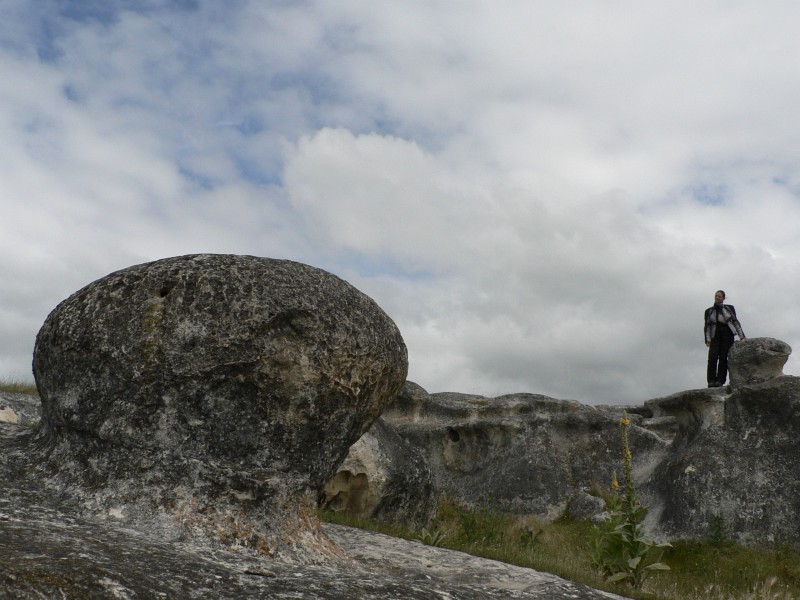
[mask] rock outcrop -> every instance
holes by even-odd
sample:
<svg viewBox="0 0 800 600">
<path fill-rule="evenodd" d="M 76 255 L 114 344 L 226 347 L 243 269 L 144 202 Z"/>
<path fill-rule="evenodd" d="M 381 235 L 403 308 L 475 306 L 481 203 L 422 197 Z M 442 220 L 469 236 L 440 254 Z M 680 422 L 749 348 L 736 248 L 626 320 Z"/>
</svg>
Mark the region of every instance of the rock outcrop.
<svg viewBox="0 0 800 600">
<path fill-rule="evenodd" d="M 407 369 L 406 347 L 394 323 L 372 300 L 341 279 L 316 268 L 290 261 L 231 255 L 193 255 L 156 261 L 115 272 L 76 292 L 50 313 L 37 338 L 32 366 L 42 402 L 42 424 L 37 439 L 37 477 L 74 490 L 82 514 L 105 516 L 132 526 L 160 531 L 164 537 L 178 539 L 190 535 L 225 545 L 245 546 L 264 553 L 303 556 L 336 551 L 318 532 L 316 498 L 351 446 L 370 426 L 403 383 Z"/>
<path fill-rule="evenodd" d="M 510 511 L 537 514 L 551 518 L 561 516 L 568 508 L 570 501 L 588 488 L 609 485 L 613 473 L 620 470 L 621 446 L 618 423 L 623 409 L 586 406 L 574 401 L 559 400 L 536 394 L 515 394 L 495 398 L 453 393 L 429 394 L 417 384 L 407 382 L 395 401 L 383 412 L 382 419 L 395 428 L 403 438 L 422 450 L 430 462 L 436 486 L 444 494 L 469 504 L 494 503 Z M 631 433 L 632 444 L 637 448 L 636 470 L 643 474 L 652 469 L 654 460 L 662 455 L 669 442 L 646 428 L 648 419 L 633 413 L 632 420 L 639 424 Z"/>
<path fill-rule="evenodd" d="M 316 517 L 317 500 L 380 518 L 424 525 L 430 517 L 436 490 L 470 505 L 490 502 L 508 510 L 554 518 L 565 513 L 592 519 L 602 507 L 588 491 L 606 484 L 620 467 L 619 418 L 628 410 L 635 483 L 650 509 L 647 524 L 661 538 L 707 536 L 717 527 L 740 542 L 800 542 L 800 378 L 781 374 L 791 348 L 777 339 L 759 338 L 738 342 L 730 352 L 731 386 L 691 390 L 648 401 L 638 407 L 594 406 L 527 393 L 491 398 L 457 393 L 431 394 L 406 379 L 407 353 L 396 325 L 371 300 L 334 275 L 294 262 L 236 256 L 193 255 L 148 263 L 114 273 L 73 294 L 51 313 L 37 336 L 33 369 L 43 404 L 19 394 L 0 394 L 0 582 L 17 597 L 169 597 L 380 598 L 610 598 L 614 596 L 549 576 L 422 545 L 320 524 Z"/>
<path fill-rule="evenodd" d="M 653 473 L 640 482 L 650 510 L 648 524 L 666 538 L 705 537 L 720 529 L 728 536 L 740 542 L 783 543 L 800 543 L 800 455 L 797 451 L 797 441 L 800 437 L 800 377 L 780 376 L 761 383 L 738 386 L 731 394 L 707 394 L 702 390 L 681 393 L 648 403 L 656 411 L 678 415 L 680 426 L 677 436 Z"/>
<path fill-rule="evenodd" d="M 730 386 L 735 389 L 743 385 L 760 383 L 779 376 L 783 374 L 783 367 L 792 351 L 790 346 L 784 342 L 773 338 L 765 338 L 749 338 L 736 342 L 729 351 Z"/>
<path fill-rule="evenodd" d="M 250 257 L 199 255 L 159 261 L 113 273 L 76 293 L 51 312 L 37 339 L 33 366 L 42 401 L 41 413 L 35 398 L 3 394 L 0 423 L 0 595 L 24 600 L 47 597 L 100 598 L 272 598 L 420 600 L 449 597 L 471 600 L 498 598 L 599 600 L 618 597 L 546 574 L 376 534 L 318 523 L 315 502 L 350 447 L 370 426 L 401 386 L 407 369 L 406 348 L 393 322 L 368 298 L 335 276 L 301 264 Z M 349 465 L 384 474 L 371 482 L 381 498 L 372 511 L 425 519 L 431 507 L 430 473 L 417 451 L 379 423 L 373 430 L 373 453 Z M 414 496 L 422 506 L 412 507 L 402 486 L 417 486 L 428 492 Z"/>
<path fill-rule="evenodd" d="M 433 394 L 408 381 L 394 402 L 383 412 L 382 419 L 415 447 L 421 448 L 430 462 L 436 487 L 444 494 L 467 504 L 491 503 L 507 510 L 554 518 L 566 512 L 578 518 L 598 518 L 604 506 L 589 494 L 597 486 L 607 488 L 613 472 L 621 472 L 619 420 L 625 409 L 632 420 L 629 433 L 636 486 L 650 510 L 646 523 L 652 535 L 662 539 L 706 536 L 723 526 L 727 536 L 741 542 L 800 542 L 800 456 L 795 449 L 800 435 L 800 378 L 780 374 L 791 349 L 785 343 L 769 338 L 755 338 L 736 343 L 731 353 L 731 387 L 692 389 L 645 402 L 642 406 L 592 406 L 530 394 L 516 394 L 493 398 L 455 393 Z"/>
<path fill-rule="evenodd" d="M 368 431 L 351 447 L 347 456 L 335 475 L 326 484 L 321 504 L 325 509 L 419 529 L 428 525 L 435 514 L 437 497 L 430 466 L 422 451 L 401 438 L 395 430 L 379 418 Z"/>
</svg>

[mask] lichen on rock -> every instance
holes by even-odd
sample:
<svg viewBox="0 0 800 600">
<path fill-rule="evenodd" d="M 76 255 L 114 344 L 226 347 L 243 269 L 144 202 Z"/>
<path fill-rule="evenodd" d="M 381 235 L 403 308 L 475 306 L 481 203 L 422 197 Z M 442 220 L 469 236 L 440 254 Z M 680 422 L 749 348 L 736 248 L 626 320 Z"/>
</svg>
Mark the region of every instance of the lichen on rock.
<svg viewBox="0 0 800 600">
<path fill-rule="evenodd" d="M 42 401 L 42 424 L 38 442 L 41 459 L 38 469 L 46 479 L 92 491 L 81 496 L 84 511 L 161 529 L 169 536 L 191 535 L 269 553 L 303 554 L 297 545 L 329 551 L 315 530 L 313 511 L 318 494 L 354 442 L 366 431 L 406 380 L 407 351 L 396 325 L 371 299 L 340 278 L 319 269 L 291 261 L 246 256 L 205 254 L 170 258 L 123 269 L 90 284 L 65 300 L 48 316 L 37 337 L 32 366 Z"/>
</svg>

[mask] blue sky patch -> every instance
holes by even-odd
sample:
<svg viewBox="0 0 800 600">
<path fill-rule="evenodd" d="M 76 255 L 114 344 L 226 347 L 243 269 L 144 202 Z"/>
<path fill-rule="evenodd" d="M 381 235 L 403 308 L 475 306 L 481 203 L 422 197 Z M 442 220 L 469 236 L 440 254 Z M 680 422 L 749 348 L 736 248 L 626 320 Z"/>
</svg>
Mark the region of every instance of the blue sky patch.
<svg viewBox="0 0 800 600">
<path fill-rule="evenodd" d="M 690 187 L 691 196 L 699 203 L 712 206 L 724 205 L 729 196 L 729 190 L 727 184 L 717 184 L 701 183 Z"/>
</svg>

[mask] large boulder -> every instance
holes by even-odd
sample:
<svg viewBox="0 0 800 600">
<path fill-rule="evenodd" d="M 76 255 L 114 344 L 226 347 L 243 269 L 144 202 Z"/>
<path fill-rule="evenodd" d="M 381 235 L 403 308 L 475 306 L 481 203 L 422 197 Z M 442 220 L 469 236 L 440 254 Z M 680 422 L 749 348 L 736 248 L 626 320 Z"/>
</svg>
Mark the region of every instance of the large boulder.
<svg viewBox="0 0 800 600">
<path fill-rule="evenodd" d="M 42 476 L 89 491 L 81 496 L 83 511 L 162 529 L 166 535 L 190 534 L 271 553 L 316 547 L 328 552 L 316 525 L 316 498 L 351 446 L 366 431 L 403 384 L 407 370 L 407 351 L 396 325 L 371 299 L 331 273 L 291 261 L 232 255 L 191 255 L 156 261 L 115 272 L 79 290 L 52 311 L 37 336 L 33 365 L 43 409 L 40 439 Z"/>
<path fill-rule="evenodd" d="M 782 375 L 784 366 L 792 350 L 786 342 L 772 338 L 763 337 L 759 338 L 748 338 L 735 343 L 729 352 L 728 360 L 731 387 L 735 389 L 742 385 L 760 383 Z"/>
<path fill-rule="evenodd" d="M 429 463 L 421 450 L 412 446 L 398 435 L 394 428 L 379 418 L 367 432 L 351 447 L 347 456 L 333 477 L 325 486 L 321 506 L 328 510 L 415 528 L 426 527 L 433 517 L 436 509 L 436 492 Z"/>
</svg>

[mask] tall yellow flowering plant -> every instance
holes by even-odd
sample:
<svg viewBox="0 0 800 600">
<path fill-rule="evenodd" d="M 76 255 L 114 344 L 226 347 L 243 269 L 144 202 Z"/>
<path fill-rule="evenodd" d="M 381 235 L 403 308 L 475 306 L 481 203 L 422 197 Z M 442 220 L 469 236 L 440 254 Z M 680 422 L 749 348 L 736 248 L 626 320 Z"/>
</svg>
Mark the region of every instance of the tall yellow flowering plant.
<svg viewBox="0 0 800 600">
<path fill-rule="evenodd" d="M 605 521 L 593 529 L 589 543 L 593 564 L 600 574 L 609 582 L 625 582 L 637 589 L 641 587 L 646 576 L 656 570 L 670 570 L 661 560 L 664 549 L 670 544 L 658 544 L 644 537 L 642 522 L 647 512 L 636 496 L 632 475 L 632 455 L 629 444 L 628 431 L 631 422 L 625 410 L 620 421 L 625 483 L 624 493 L 620 495 L 618 482 L 615 474 L 612 480 L 612 490 L 606 502 L 606 508 L 609 515 Z"/>
</svg>

